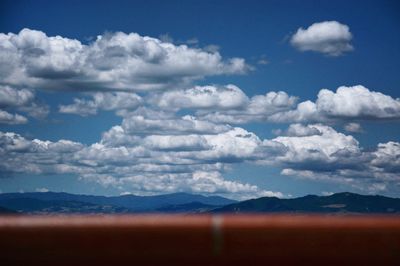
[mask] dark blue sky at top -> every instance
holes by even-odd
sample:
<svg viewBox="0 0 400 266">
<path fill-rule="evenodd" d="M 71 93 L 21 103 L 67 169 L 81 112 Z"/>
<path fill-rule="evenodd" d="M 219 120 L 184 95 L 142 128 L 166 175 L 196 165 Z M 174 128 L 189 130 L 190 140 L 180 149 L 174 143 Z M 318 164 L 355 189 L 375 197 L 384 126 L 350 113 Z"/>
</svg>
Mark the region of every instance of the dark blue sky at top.
<svg viewBox="0 0 400 266">
<path fill-rule="evenodd" d="M 6 33 L 11 32 L 16 33 L 25 28 L 40 30 L 51 36 L 58 35 L 79 40 L 85 43 L 89 42 L 99 35 L 109 31 L 137 32 L 141 35 L 156 37 L 167 34 L 177 43 L 196 38 L 200 47 L 213 44 L 219 46 L 223 57 L 242 57 L 256 68 L 249 73 L 244 75 L 210 77 L 196 83 L 200 84 L 234 84 L 240 87 L 247 95 L 264 94 L 268 91 L 284 90 L 291 95 L 299 96 L 301 100 L 314 100 L 321 87 L 333 90 L 342 85 L 350 86 L 360 84 L 372 90 L 378 91 L 396 98 L 400 97 L 400 33 L 400 1 L 203 1 L 73 1 L 8 1 L 0 0 L 0 32 Z M 88 118 L 57 113 L 57 105 L 71 103 L 72 98 L 78 96 L 70 92 L 56 93 L 40 92 L 39 96 L 51 106 L 52 111 L 47 121 L 33 121 L 25 125 L 11 126 L 1 126 L 3 130 L 8 130 L 41 139 L 57 140 L 63 138 L 83 142 L 89 144 L 99 140 L 102 132 L 121 122 L 121 119 L 110 112 L 103 112 L 99 115 Z M 313 22 L 335 20 L 349 26 L 353 36 L 352 43 L 355 50 L 343 56 L 331 57 L 311 52 L 299 52 L 288 44 L 289 37 L 300 27 L 309 27 Z M 368 134 L 355 134 L 364 147 L 373 146 L 377 143 L 392 140 L 400 141 L 398 123 L 385 122 L 367 123 L 362 125 Z M 268 188 L 279 190 L 284 187 L 292 194 L 303 194 L 307 191 L 313 191 L 312 184 L 295 180 L 284 182 L 272 177 L 266 184 Z M 286 125 L 250 124 L 245 128 L 263 138 L 272 137 L 271 129 L 287 127 Z M 274 176 L 279 175 L 277 171 L 249 167 L 242 171 L 244 175 L 260 176 L 265 171 Z M 258 66 L 257 61 L 264 56 L 270 63 Z M 262 180 L 254 178 L 254 182 L 262 186 Z M 9 189 L 16 189 L 18 185 L 12 184 Z M 73 181 L 64 183 L 73 186 Z M 320 191 L 321 186 L 314 189 Z"/>
</svg>

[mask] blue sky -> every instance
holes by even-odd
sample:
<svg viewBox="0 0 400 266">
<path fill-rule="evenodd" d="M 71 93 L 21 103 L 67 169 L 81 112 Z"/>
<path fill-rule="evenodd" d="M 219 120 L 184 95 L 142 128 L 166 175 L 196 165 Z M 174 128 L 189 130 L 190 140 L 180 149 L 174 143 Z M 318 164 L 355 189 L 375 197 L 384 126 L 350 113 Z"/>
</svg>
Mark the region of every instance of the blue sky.
<svg viewBox="0 0 400 266">
<path fill-rule="evenodd" d="M 93 194 L 116 195 L 123 193 L 144 194 L 159 194 L 180 191 L 207 194 L 217 194 L 238 199 L 259 196 L 295 196 L 343 191 L 400 196 L 400 124 L 399 75 L 400 63 L 399 4 L 394 1 L 116 1 L 1 1 L 0 6 L 0 111 L 0 188 L 1 192 L 47 190 Z"/>
</svg>

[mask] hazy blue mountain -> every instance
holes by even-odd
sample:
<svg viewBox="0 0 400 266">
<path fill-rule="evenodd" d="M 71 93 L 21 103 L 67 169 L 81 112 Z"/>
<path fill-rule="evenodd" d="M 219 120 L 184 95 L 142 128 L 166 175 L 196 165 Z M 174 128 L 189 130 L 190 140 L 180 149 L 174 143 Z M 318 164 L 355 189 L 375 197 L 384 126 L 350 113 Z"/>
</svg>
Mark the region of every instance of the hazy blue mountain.
<svg viewBox="0 0 400 266">
<path fill-rule="evenodd" d="M 116 213 L 160 212 L 165 213 L 202 213 L 206 212 L 217 213 L 225 212 L 244 213 L 252 213 L 256 212 L 267 213 L 276 213 L 280 212 L 289 213 L 400 213 L 400 199 L 381 196 L 369 196 L 350 193 L 339 193 L 328 196 L 318 196 L 312 195 L 291 199 L 281 199 L 273 197 L 266 197 L 238 202 L 220 197 L 208 197 L 183 193 L 178 193 L 154 196 L 137 196 L 131 195 L 112 197 L 81 195 L 62 193 L 48 192 L 44 193 L 14 193 L 0 194 L 0 214 L 15 211 L 21 213 Z"/>
<path fill-rule="evenodd" d="M 211 205 L 198 202 L 193 202 L 189 203 L 177 205 L 175 204 L 173 205 L 168 205 L 164 207 L 159 208 L 155 210 L 156 212 L 167 213 L 202 213 L 207 212 L 216 208 L 219 208 L 214 205 Z"/>
<path fill-rule="evenodd" d="M 127 213 L 131 211 L 126 208 L 109 205 L 101 205 L 89 203 L 74 201 L 48 200 L 41 200 L 30 198 L 24 198 L 16 198 L 6 199 L 0 200 L 0 205 L 5 206 L 8 208 L 20 213 L 48 214 L 53 213 L 100 213 Z"/>
<path fill-rule="evenodd" d="M 6 214 L 14 214 L 18 212 L 15 211 L 7 208 L 1 207 L 0 208 L 0 213 L 1 215 Z"/>
<path fill-rule="evenodd" d="M 264 212 L 273 213 L 279 212 L 294 213 L 400 213 L 400 199 L 381 196 L 360 195 L 352 193 L 345 192 L 343 193 L 337 193 L 330 196 L 318 196 L 312 195 L 291 199 L 281 199 L 273 197 L 265 197 L 249 200 L 227 205 L 213 210 L 211 211 L 216 213 L 223 212 L 246 213 Z"/>
<path fill-rule="evenodd" d="M 0 194 L 0 206 L 23 212 L 39 212 L 42 210 L 53 210 L 56 212 L 66 211 L 75 212 L 101 212 L 96 210 L 107 210 L 112 213 L 141 212 L 155 211 L 158 209 L 172 205 L 175 206 L 197 202 L 209 206 L 219 207 L 228 204 L 235 203 L 236 201 L 216 196 L 207 197 L 200 195 L 196 195 L 185 193 L 180 193 L 152 196 L 142 196 L 128 195 L 111 197 L 84 195 L 78 195 L 66 193 L 44 192 L 34 192 L 30 193 L 10 193 Z M 79 203 L 82 207 L 84 211 L 79 211 Z M 49 209 L 51 207 L 55 208 Z"/>
</svg>

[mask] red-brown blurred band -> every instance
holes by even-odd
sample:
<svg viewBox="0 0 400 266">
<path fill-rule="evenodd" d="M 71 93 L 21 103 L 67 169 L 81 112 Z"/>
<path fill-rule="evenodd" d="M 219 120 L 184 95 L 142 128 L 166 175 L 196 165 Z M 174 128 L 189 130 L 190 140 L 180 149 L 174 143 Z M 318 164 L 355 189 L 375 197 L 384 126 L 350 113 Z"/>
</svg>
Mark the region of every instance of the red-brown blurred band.
<svg viewBox="0 0 400 266">
<path fill-rule="evenodd" d="M 0 217 L 0 265 L 177 265 L 322 265 L 400 265 L 400 216 L 326 216 L 304 215 L 134 215 L 130 216 L 10 216 Z"/>
</svg>

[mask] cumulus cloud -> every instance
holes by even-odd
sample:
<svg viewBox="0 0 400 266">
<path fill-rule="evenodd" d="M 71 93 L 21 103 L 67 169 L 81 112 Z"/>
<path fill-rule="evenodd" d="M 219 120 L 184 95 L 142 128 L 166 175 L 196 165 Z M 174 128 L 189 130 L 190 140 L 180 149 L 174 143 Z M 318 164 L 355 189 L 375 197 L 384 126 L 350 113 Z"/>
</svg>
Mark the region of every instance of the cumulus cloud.
<svg viewBox="0 0 400 266">
<path fill-rule="evenodd" d="M 15 89 L 9 86 L 0 86 L 0 106 L 4 108 L 5 107 L 11 107 L 22 106 L 26 105 L 31 102 L 32 102 L 35 96 L 33 92 L 31 90 L 25 89 Z"/>
<path fill-rule="evenodd" d="M 6 111 L 0 110 L 0 123 L 3 124 L 24 124 L 28 122 L 27 118 L 21 115 L 17 114 L 13 114 L 9 113 Z"/>
<path fill-rule="evenodd" d="M 201 109 L 234 109 L 242 107 L 248 103 L 249 99 L 241 89 L 234 85 L 228 85 L 223 87 L 209 86 L 196 86 L 193 88 L 185 90 L 180 90 L 168 91 L 158 95 L 154 95 L 151 100 L 152 103 L 164 109 L 173 108 L 184 109 L 182 108 Z"/>
<path fill-rule="evenodd" d="M 307 166 L 310 167 L 325 167 L 333 163 L 345 164 L 346 162 L 341 159 L 345 157 L 349 157 L 358 158 L 361 152 L 358 141 L 354 137 L 345 135 L 336 131 L 333 128 L 320 124 L 306 126 L 298 125 L 293 126 L 288 130 L 294 132 L 293 136 L 280 136 L 272 140 L 284 145 L 287 149 L 287 152 L 283 155 L 276 159 L 285 164 L 293 164 L 300 163 L 301 167 Z"/>
<path fill-rule="evenodd" d="M 296 132 L 302 132 L 293 136 L 280 136 L 272 140 L 281 144 L 286 148 L 286 152 L 276 156 L 272 160 L 264 160 L 264 163 L 278 165 L 282 168 L 281 175 L 294 176 L 314 180 L 321 180 L 333 182 L 338 182 L 371 193 L 379 192 L 385 189 L 390 184 L 398 184 L 399 180 L 400 162 L 400 144 L 396 142 L 380 143 L 375 149 L 369 150 L 363 150 L 358 141 L 352 136 L 340 133 L 331 127 L 320 124 L 312 125 L 296 125 Z M 316 129 L 319 131 L 314 134 L 308 134 L 309 131 Z M 307 131 L 307 135 L 302 133 Z"/>
<path fill-rule="evenodd" d="M 221 111 L 216 113 L 209 116 L 210 118 L 214 116 L 216 121 L 218 121 L 218 117 L 231 116 L 233 121 L 232 122 L 236 119 L 240 121 L 260 121 L 264 120 L 269 116 L 275 113 L 281 112 L 289 109 L 297 102 L 297 97 L 290 96 L 286 93 L 281 91 L 277 92 L 272 91 L 267 93 L 264 95 L 256 95 L 251 98 L 248 103 L 244 108 L 244 111 L 238 110 L 234 110 L 226 112 Z"/>
<path fill-rule="evenodd" d="M 91 100 L 85 99 L 75 98 L 73 104 L 59 106 L 59 112 L 61 113 L 76 114 L 82 116 L 94 115 L 97 114 L 98 110 L 104 110 L 108 111 L 115 110 L 129 110 L 137 108 L 142 102 L 142 98 L 135 93 L 127 92 L 99 92 L 91 95 L 92 99 Z"/>
<path fill-rule="evenodd" d="M 224 132 L 230 130 L 231 126 L 222 124 L 218 124 L 211 122 L 199 119 L 193 116 L 187 115 L 180 117 L 171 116 L 161 112 L 149 111 L 147 110 L 143 112 L 143 108 L 137 111 L 123 114 L 124 118 L 121 126 L 128 132 L 137 134 L 142 133 L 150 133 L 178 135 L 196 133 L 210 134 Z"/>
<path fill-rule="evenodd" d="M 135 116 L 146 109 L 149 112 L 153 112 L 150 117 L 156 120 L 161 118 L 165 119 L 163 112 L 177 112 L 181 110 L 189 111 L 193 110 L 196 117 L 203 120 L 219 124 L 229 123 L 236 124 L 258 121 L 267 121 L 271 115 L 294 109 L 298 97 L 291 96 L 282 91 L 276 92 L 269 92 L 264 95 L 256 95 L 250 98 L 237 86 L 230 84 L 225 86 L 197 86 L 187 89 L 178 89 L 155 93 L 151 93 L 141 97 L 132 93 L 97 93 L 92 95 L 93 100 L 79 99 L 75 99 L 73 104 L 60 106 L 59 111 L 63 113 L 69 113 L 78 114 L 84 116 L 96 114 L 99 109 L 110 110 L 115 110 L 120 115 L 125 117 L 130 116 Z M 137 107 L 141 107 L 141 111 L 135 112 L 131 111 Z M 151 111 L 158 108 L 161 111 Z M 138 117 L 131 119 L 140 119 Z"/>
<path fill-rule="evenodd" d="M 192 82 L 206 76 L 244 73 L 250 67 L 240 58 L 223 59 L 217 49 L 200 49 L 142 36 L 134 33 L 126 34 L 121 32 L 104 34 L 89 44 L 59 36 L 49 37 L 43 32 L 24 29 L 19 33 L 0 34 L 0 123 L 19 124 L 28 122 L 25 116 L 44 117 L 50 108 L 37 100 L 35 89 L 56 90 L 72 90 L 81 93 L 72 103 L 59 106 L 59 112 L 84 116 L 97 114 L 101 110 L 115 112 L 123 121 L 106 131 L 97 143 L 84 144 L 67 140 L 47 141 L 36 139 L 31 140 L 15 133 L 0 133 L 0 176 L 19 173 L 40 174 L 72 174 L 84 179 L 138 194 L 146 194 L 182 191 L 201 193 L 213 193 L 241 198 L 264 196 L 284 196 L 279 192 L 272 192 L 244 182 L 226 180 L 223 176 L 234 163 L 256 163 L 280 168 L 282 175 L 292 175 L 312 179 L 319 179 L 343 182 L 361 187 L 364 181 L 369 191 L 379 191 L 398 181 L 400 150 L 398 142 L 379 143 L 376 148 L 364 150 L 353 136 L 344 134 L 327 125 L 343 125 L 346 132 L 362 132 L 361 122 L 367 120 L 400 120 L 400 100 L 361 86 L 340 87 L 335 91 L 324 89 L 320 90 L 315 101 L 308 100 L 298 103 L 298 98 L 281 91 L 249 96 L 240 88 L 232 84 L 226 85 L 193 86 Z M 351 34 L 347 26 L 334 22 L 322 22 L 298 31 L 292 38 L 292 44 L 301 50 L 310 50 L 336 56 L 352 49 L 350 44 Z M 255 134 L 236 125 L 252 122 L 291 123 L 287 129 L 279 132 L 282 136 L 262 140 Z"/>
<path fill-rule="evenodd" d="M 396 142 L 381 143 L 374 149 L 365 152 L 353 136 L 343 134 L 328 126 L 320 124 L 307 125 L 297 124 L 290 125 L 285 136 L 262 140 L 255 134 L 239 127 L 229 127 L 219 132 L 201 131 L 186 133 L 193 129 L 191 124 L 185 124 L 180 130 L 157 131 L 165 125 L 165 120 L 152 121 L 152 127 L 145 134 L 125 128 L 124 124 L 113 127 L 103 135 L 100 141 L 91 145 L 86 145 L 66 140 L 55 141 L 29 140 L 15 133 L 0 133 L 0 167 L 2 175 L 13 173 L 45 174 L 50 173 L 74 174 L 85 180 L 97 182 L 105 186 L 113 186 L 124 191 L 129 190 L 137 194 L 163 193 L 181 191 L 200 193 L 214 193 L 239 198 L 245 198 L 269 195 L 282 196 L 279 192 L 267 191 L 251 184 L 223 179 L 223 173 L 229 170 L 230 165 L 237 163 L 256 163 L 282 168 L 281 175 L 291 175 L 316 180 L 325 180 L 344 183 L 371 191 L 375 191 L 392 182 L 398 182 L 400 144 Z"/>
<path fill-rule="evenodd" d="M 291 96 L 284 92 L 269 92 L 264 95 L 256 95 L 250 98 L 243 94 L 239 88 L 235 87 L 233 91 L 228 88 L 223 87 L 218 89 L 213 87 L 213 94 L 198 88 L 191 89 L 190 93 L 187 91 L 173 91 L 173 96 L 171 100 L 166 100 L 170 97 L 165 97 L 164 103 L 158 106 L 180 109 L 184 107 L 188 108 L 191 107 L 197 110 L 196 115 L 202 119 L 218 123 L 240 124 L 260 121 L 264 122 L 283 123 L 304 123 L 327 122 L 331 123 L 354 120 L 358 121 L 367 120 L 396 120 L 400 119 L 400 99 L 395 99 L 388 95 L 378 92 L 370 90 L 361 85 L 347 87 L 343 86 L 339 87 L 336 92 L 326 89 L 321 89 L 318 94 L 315 102 L 308 100 L 301 102 L 296 105 L 297 101 L 297 97 Z M 198 106 L 202 104 L 203 94 L 206 94 L 208 107 L 203 109 Z M 187 94 L 198 95 L 191 100 L 187 99 Z M 225 106 L 221 106 L 219 98 L 224 98 Z M 163 102 L 164 96 L 160 95 L 158 103 Z M 232 104 L 228 108 L 227 101 Z"/>
<path fill-rule="evenodd" d="M 32 117 L 40 119 L 46 117 L 49 112 L 49 107 L 46 105 L 38 102 L 35 97 L 35 93 L 31 90 L 22 88 L 23 89 L 18 89 L 8 86 L 4 86 L 0 85 L 0 123 L 13 124 L 22 124 L 28 121 L 26 117 L 19 114 L 15 114 L 9 113 L 14 111 L 23 112 Z"/>
<path fill-rule="evenodd" d="M 346 124 L 344 127 L 344 129 L 348 132 L 359 133 L 363 132 L 362 126 L 358 123 L 351 122 L 351 123 Z"/>
<path fill-rule="evenodd" d="M 49 172 L 54 172 L 58 166 L 64 162 L 66 163 L 70 161 L 74 153 L 83 148 L 83 145 L 79 143 L 66 140 L 60 140 L 56 142 L 44 141 L 36 139 L 32 140 L 28 140 L 20 135 L 15 133 L 7 132 L 8 133 L 0 132 L 0 156 L 2 159 L 0 163 L 1 175 L 4 175 L 10 173 L 30 173 L 37 174 Z"/>
<path fill-rule="evenodd" d="M 397 174 L 400 170 L 400 143 L 392 141 L 385 143 L 379 143 L 377 149 L 374 153 L 375 157 L 373 161 L 372 160 L 372 165 L 381 169 L 386 169 L 384 170 L 394 173 L 392 174 Z"/>
<path fill-rule="evenodd" d="M 186 45 L 176 45 L 153 38 L 132 33 L 127 34 L 120 32 L 110 33 L 99 35 L 95 41 L 87 45 L 77 40 L 58 36 L 47 36 L 44 32 L 27 29 L 23 29 L 18 34 L 10 33 L 6 34 L 0 33 L 0 79 L 2 84 L 21 87 L 36 88 L 51 90 L 97 91 L 102 90 L 129 90 L 142 91 L 187 85 L 192 81 L 207 76 L 226 74 L 239 74 L 244 73 L 250 68 L 242 58 L 233 58 L 223 59 L 217 50 L 212 52 L 196 48 L 192 48 Z"/>
<path fill-rule="evenodd" d="M 229 164 L 262 158 L 268 150 L 263 151 L 261 140 L 252 133 L 240 128 L 233 128 L 226 132 L 215 134 L 165 135 L 154 134 L 145 136 L 140 136 L 126 132 L 121 126 L 115 126 L 105 133 L 100 142 L 89 145 L 63 140 L 55 142 L 38 140 L 29 140 L 15 133 L 0 133 L 0 156 L 5 159 L 0 162 L 0 167 L 2 175 L 13 173 L 48 174 L 74 174 L 85 180 L 97 182 L 105 186 L 113 186 L 124 190 L 129 189 L 137 194 L 160 193 L 183 191 L 198 193 L 212 193 L 239 198 L 245 198 L 270 195 L 282 196 L 282 193 L 263 190 L 254 185 L 224 179 L 222 173 L 227 170 Z"/>
<path fill-rule="evenodd" d="M 348 26 L 340 23 L 336 21 L 325 21 L 323 22 L 315 23 L 310 26 L 306 29 L 300 27 L 295 34 L 291 37 L 290 42 L 293 46 L 301 51 L 310 51 L 319 52 L 331 56 L 337 56 L 341 55 L 346 52 L 352 51 L 355 48 L 351 45 L 352 35 Z"/>
<path fill-rule="evenodd" d="M 204 150 L 209 148 L 205 136 L 189 134 L 191 135 L 174 135 L 170 136 L 160 135 L 152 135 L 145 137 L 144 142 L 145 146 L 149 147 L 154 150 L 173 150 L 177 151 L 192 150 L 190 151 L 197 150 Z"/>
<path fill-rule="evenodd" d="M 277 113 L 270 116 L 268 120 L 275 122 L 329 122 L 355 120 L 396 120 L 400 119 L 400 99 L 395 99 L 389 96 L 379 92 L 371 91 L 367 88 L 361 85 L 348 87 L 344 86 L 339 87 L 335 92 L 327 89 L 323 89 L 319 91 L 316 102 L 306 101 L 299 103 L 295 109 L 284 112 Z"/>
<path fill-rule="evenodd" d="M 305 125 L 300 124 L 296 123 L 298 124 L 291 124 L 287 130 L 287 136 L 294 137 L 304 137 L 309 136 L 322 135 L 322 131 L 317 127 L 313 125 L 303 126 Z"/>
<path fill-rule="evenodd" d="M 169 124 L 173 127 L 170 120 L 176 112 L 182 111 L 192 114 L 186 117 L 186 121 L 190 117 L 202 124 L 211 123 L 220 126 L 227 124 L 244 124 L 254 122 L 289 123 L 314 123 L 318 122 L 329 123 L 347 123 L 348 132 L 362 132 L 361 124 L 357 130 L 355 122 L 366 120 L 398 120 L 400 116 L 400 100 L 376 91 L 370 90 L 361 85 L 351 86 L 341 86 L 335 91 L 320 89 L 315 102 L 308 100 L 298 103 L 298 98 L 282 91 L 276 92 L 272 91 L 265 94 L 249 97 L 238 87 L 234 85 L 218 86 L 209 86 L 197 86 L 187 89 L 179 89 L 147 94 L 139 97 L 136 93 L 120 92 L 94 93 L 91 100 L 87 99 L 75 99 L 73 104 L 60 106 L 60 112 L 78 114 L 85 116 L 97 113 L 99 109 L 106 110 L 114 110 L 119 115 L 126 117 L 131 116 L 134 123 L 143 123 L 139 121 L 141 116 L 145 117 L 146 125 L 150 126 L 150 120 L 158 120 L 163 119 L 167 120 L 165 127 Z M 143 110 L 147 110 L 148 115 L 142 115 Z M 168 113 L 168 117 L 164 116 Z"/>
<path fill-rule="evenodd" d="M 318 95 L 318 99 L 316 103 L 318 110 L 327 116 L 332 117 L 371 119 L 377 118 L 382 119 L 396 119 L 400 118 L 400 99 L 395 99 L 379 92 L 371 91 L 363 86 L 359 85 L 350 87 L 342 86 L 337 89 L 336 93 L 326 89 L 321 90 Z"/>
</svg>

